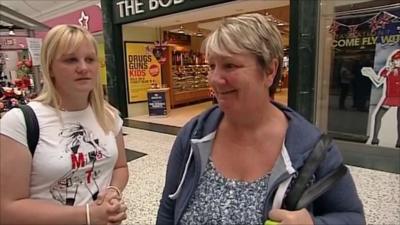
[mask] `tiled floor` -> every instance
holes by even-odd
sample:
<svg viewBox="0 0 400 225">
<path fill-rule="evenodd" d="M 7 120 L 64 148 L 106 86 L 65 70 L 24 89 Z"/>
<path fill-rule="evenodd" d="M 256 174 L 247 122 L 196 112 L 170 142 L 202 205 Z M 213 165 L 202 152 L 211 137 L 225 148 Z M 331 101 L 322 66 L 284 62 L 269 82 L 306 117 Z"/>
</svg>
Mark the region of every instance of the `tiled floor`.
<svg viewBox="0 0 400 225">
<path fill-rule="evenodd" d="M 126 148 L 145 153 L 146 155 L 128 163 L 130 174 L 130 179 L 127 187 L 124 192 L 125 200 L 129 206 L 128 215 L 128 219 L 123 223 L 128 225 L 135 224 L 145 225 L 150 224 L 155 224 L 155 220 L 162 190 L 164 183 L 166 165 L 171 147 L 176 136 L 171 135 L 124 127 Z M 365 209 L 367 224 L 380 225 L 400 225 L 400 175 L 355 167 L 349 167 L 355 181 Z"/>
<path fill-rule="evenodd" d="M 210 101 L 201 103 L 187 106 L 174 109 L 172 109 L 167 117 L 151 117 L 148 115 L 139 115 L 127 118 L 127 119 L 137 121 L 151 123 L 167 125 L 172 126 L 181 127 L 194 116 L 199 114 L 203 111 L 212 106 L 212 102 Z M 274 95 L 275 101 L 279 102 L 286 105 L 288 96 L 288 89 L 282 89 Z"/>
<path fill-rule="evenodd" d="M 167 117 L 151 117 L 148 115 L 141 115 L 128 118 L 127 119 L 144 122 L 151 123 L 167 125 L 172 126 L 181 127 L 193 117 L 198 114 L 199 114 L 203 111 L 212 106 L 212 102 L 210 101 L 206 101 L 208 102 L 205 102 L 188 106 L 172 109 Z"/>
</svg>

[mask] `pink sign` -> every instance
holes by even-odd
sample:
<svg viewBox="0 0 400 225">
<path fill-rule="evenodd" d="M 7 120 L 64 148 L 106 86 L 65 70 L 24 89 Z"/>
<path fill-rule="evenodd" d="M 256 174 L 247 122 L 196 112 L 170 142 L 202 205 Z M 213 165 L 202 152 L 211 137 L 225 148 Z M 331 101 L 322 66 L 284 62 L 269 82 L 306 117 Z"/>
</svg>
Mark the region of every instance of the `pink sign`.
<svg viewBox="0 0 400 225">
<path fill-rule="evenodd" d="M 82 26 L 88 29 L 92 33 L 101 32 L 103 29 L 103 25 L 101 8 L 97 5 L 93 5 L 67 14 L 49 20 L 42 22 L 51 27 L 61 24 L 74 24 Z M 37 32 L 36 37 L 44 37 L 47 32 Z"/>
<path fill-rule="evenodd" d="M 27 47 L 26 37 L 15 37 L 9 36 L 5 37 L 4 36 L 0 37 L 0 49 L 3 50 L 13 50 L 22 49 L 26 49 Z"/>
</svg>

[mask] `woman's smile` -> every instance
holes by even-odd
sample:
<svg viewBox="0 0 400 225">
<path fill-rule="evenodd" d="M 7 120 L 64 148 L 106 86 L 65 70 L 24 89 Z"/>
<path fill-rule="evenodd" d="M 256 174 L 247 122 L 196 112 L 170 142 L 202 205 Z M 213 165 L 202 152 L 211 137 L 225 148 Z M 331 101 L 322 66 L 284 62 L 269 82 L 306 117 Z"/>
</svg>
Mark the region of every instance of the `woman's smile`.
<svg viewBox="0 0 400 225">
<path fill-rule="evenodd" d="M 235 92 L 238 90 L 229 90 L 228 91 L 224 91 L 216 92 L 220 95 L 227 95 Z"/>
</svg>

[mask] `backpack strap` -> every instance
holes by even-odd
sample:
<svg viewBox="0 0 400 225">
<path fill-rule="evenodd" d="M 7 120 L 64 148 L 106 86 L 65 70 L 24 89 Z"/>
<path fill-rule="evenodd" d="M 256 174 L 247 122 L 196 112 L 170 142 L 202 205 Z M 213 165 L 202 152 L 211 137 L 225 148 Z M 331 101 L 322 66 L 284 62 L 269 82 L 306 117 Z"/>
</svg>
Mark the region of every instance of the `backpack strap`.
<svg viewBox="0 0 400 225">
<path fill-rule="evenodd" d="M 39 138 L 39 126 L 37 118 L 34 111 L 33 110 L 29 105 L 19 105 L 19 107 L 23 113 L 25 121 L 27 134 L 27 140 L 28 146 L 32 156 L 33 157 Z"/>
<path fill-rule="evenodd" d="M 308 207 L 312 202 L 331 188 L 335 184 L 346 174 L 348 170 L 346 166 L 342 163 L 335 169 L 326 175 L 315 183 L 308 187 L 307 186 L 309 181 L 319 166 L 325 158 L 329 147 L 332 141 L 326 134 L 322 134 L 319 140 L 313 149 L 306 161 L 302 169 L 300 170 L 299 175 L 294 184 L 292 189 L 289 192 L 285 200 L 286 209 L 291 210 L 297 210 Z"/>
</svg>

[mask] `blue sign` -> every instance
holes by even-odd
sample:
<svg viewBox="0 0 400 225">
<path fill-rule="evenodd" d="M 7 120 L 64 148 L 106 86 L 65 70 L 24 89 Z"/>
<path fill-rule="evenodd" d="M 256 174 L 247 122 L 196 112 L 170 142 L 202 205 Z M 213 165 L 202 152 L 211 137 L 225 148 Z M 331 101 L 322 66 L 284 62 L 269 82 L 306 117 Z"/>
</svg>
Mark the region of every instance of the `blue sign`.
<svg viewBox="0 0 400 225">
<path fill-rule="evenodd" d="M 147 93 L 148 101 L 148 107 L 149 115 L 152 116 L 166 116 L 168 112 L 167 109 L 166 94 L 168 94 L 169 93 L 164 91 L 156 92 L 152 91 Z"/>
</svg>

